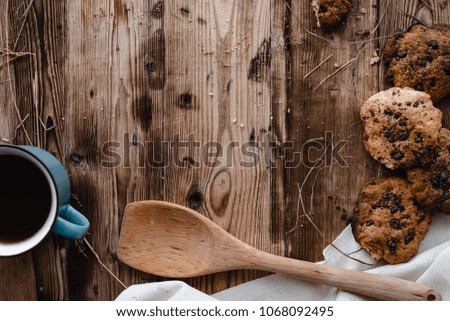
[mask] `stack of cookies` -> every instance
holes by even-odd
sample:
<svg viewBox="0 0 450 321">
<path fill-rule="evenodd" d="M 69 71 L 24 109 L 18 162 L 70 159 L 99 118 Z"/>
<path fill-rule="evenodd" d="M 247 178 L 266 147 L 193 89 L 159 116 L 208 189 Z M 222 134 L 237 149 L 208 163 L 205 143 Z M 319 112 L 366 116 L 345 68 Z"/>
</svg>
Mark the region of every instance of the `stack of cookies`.
<svg viewBox="0 0 450 321">
<path fill-rule="evenodd" d="M 406 262 L 418 252 L 420 243 L 427 233 L 433 212 L 441 212 L 450 215 L 450 131 L 442 127 L 442 112 L 432 105 L 450 93 L 450 28 L 446 26 L 435 26 L 431 28 L 416 24 L 408 32 L 398 34 L 388 40 L 383 51 L 383 56 L 388 68 L 386 79 L 393 88 L 379 93 L 368 99 L 361 108 L 360 114 L 364 130 L 363 144 L 370 155 L 390 169 L 406 170 L 406 178 L 396 177 L 373 179 L 361 191 L 354 209 L 352 228 L 356 241 L 376 260 L 383 260 L 392 264 Z"/>
<path fill-rule="evenodd" d="M 392 264 L 406 262 L 417 253 L 420 243 L 426 235 L 433 211 L 439 211 L 450 214 L 450 131 L 442 127 L 442 112 L 434 106 L 430 96 L 424 92 L 411 89 L 395 87 L 372 96 L 361 107 L 361 117 L 364 128 L 364 146 L 371 156 L 389 168 L 406 170 L 407 178 L 396 177 L 373 179 L 361 191 L 355 207 L 352 222 L 352 228 L 356 241 L 377 260 L 383 259 Z"/>
</svg>

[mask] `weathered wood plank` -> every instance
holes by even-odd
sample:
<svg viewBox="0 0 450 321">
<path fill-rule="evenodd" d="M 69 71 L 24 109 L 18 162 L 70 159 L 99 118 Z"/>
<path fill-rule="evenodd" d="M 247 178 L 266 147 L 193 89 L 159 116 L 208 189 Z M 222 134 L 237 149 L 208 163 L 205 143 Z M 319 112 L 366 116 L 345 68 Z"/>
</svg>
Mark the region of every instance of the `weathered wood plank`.
<svg viewBox="0 0 450 321">
<path fill-rule="evenodd" d="M 364 151 L 361 141 L 361 127 L 358 123 L 359 119 L 359 108 L 363 101 L 378 90 L 377 82 L 378 76 L 377 66 L 370 66 L 371 53 L 376 49 L 375 43 L 370 41 L 366 48 L 363 40 L 376 26 L 377 9 L 367 4 L 365 5 L 366 14 L 362 14 L 363 3 L 355 1 L 353 10 L 346 21 L 333 32 L 325 32 L 317 28 L 314 14 L 309 1 L 284 1 L 290 12 L 290 24 L 288 32 L 292 71 L 291 94 L 288 106 L 292 114 L 289 119 L 289 140 L 294 141 L 294 152 L 301 153 L 302 163 L 288 170 L 286 175 L 290 178 L 290 193 L 287 198 L 289 211 L 286 225 L 289 256 L 314 261 L 322 259 L 321 251 L 328 244 L 306 217 L 299 200 L 299 195 L 304 200 L 306 212 L 326 239 L 333 240 L 346 225 L 346 218 L 350 215 L 360 188 L 374 172 L 377 166 Z M 339 69 L 354 58 L 354 63 L 349 64 L 347 68 Z M 302 193 L 298 191 L 303 186 Z"/>
<path fill-rule="evenodd" d="M 35 273 L 31 253 L 11 258 L 4 258 L 0 259 L 0 269 L 2 277 L 0 277 L 0 300 L 35 300 L 37 296 L 35 285 L 36 284 Z M 6 62 L 13 57 L 2 54 L 0 57 L 0 114 L 0 133 L 1 143 L 11 143 L 15 140 L 16 132 L 15 128 L 20 124 L 20 121 L 13 104 L 12 95 L 15 91 L 15 82 L 13 64 L 11 63 L 9 70 Z M 9 19 L 5 14 L 9 12 L 6 7 L 6 2 L 2 1 L 0 4 L 0 34 L 0 48 L 5 48 L 9 47 L 11 42 L 9 38 L 11 32 L 11 28 Z M 31 284 L 31 286 L 24 286 L 24 284 Z"/>
<path fill-rule="evenodd" d="M 123 142 L 125 133 L 134 133 L 133 100 L 136 96 L 135 90 L 140 90 L 135 81 L 137 73 L 136 62 L 136 41 L 141 39 L 141 27 L 135 28 L 141 21 L 141 11 L 121 1 L 71 1 L 67 7 L 67 41 L 68 45 L 67 64 L 67 156 L 68 168 L 72 176 L 73 191 L 77 196 L 81 209 L 91 221 L 92 226 L 88 239 L 101 259 L 113 273 L 118 274 L 117 254 L 115 254 L 119 232 L 119 211 L 123 211 L 130 195 L 134 192 L 134 182 L 137 160 L 127 148 L 126 152 L 129 162 L 125 165 L 124 152 L 125 146 L 130 147 L 129 141 Z M 93 255 L 85 248 L 87 258 L 81 257 L 73 246 L 68 260 L 70 292 L 70 299 L 97 300 L 111 300 L 122 290 L 119 284 L 100 268 Z M 103 154 L 102 147 L 112 141 L 117 142 L 117 155 Z M 102 161 L 113 162 L 102 165 Z M 113 160 L 108 156 L 117 156 Z"/>
<path fill-rule="evenodd" d="M 119 100 L 118 81 L 117 60 L 120 55 L 117 42 L 117 26 L 119 17 L 115 15 L 114 3 L 110 1 L 70 1 L 67 6 L 67 93 L 66 131 L 67 135 L 67 166 L 71 176 L 74 193 L 78 202 L 78 206 L 91 221 L 90 235 L 87 237 L 101 259 L 113 272 L 117 272 L 116 265 L 111 256 L 116 234 L 118 230 L 117 215 L 116 174 L 114 169 L 105 169 L 100 166 L 102 160 L 101 145 L 115 136 L 116 118 L 126 102 L 126 95 L 125 102 Z M 77 300 L 111 299 L 113 293 L 117 291 L 117 286 L 99 267 L 92 254 L 85 249 L 87 257 L 77 255 L 78 248 L 71 247 L 68 260 L 70 299 Z"/>
<path fill-rule="evenodd" d="M 277 255 L 287 256 L 289 251 L 286 245 L 286 220 L 289 211 L 288 204 L 288 198 L 291 192 L 291 179 L 289 172 L 286 168 L 288 162 L 293 156 L 293 142 L 290 140 L 292 127 L 291 121 L 292 113 L 290 108 L 292 93 L 292 64 L 291 60 L 292 56 L 290 34 L 291 22 L 292 14 L 290 10 L 290 4 L 283 0 L 279 1 L 272 1 L 271 10 L 271 116 L 271 131 L 266 134 L 272 142 L 279 142 L 282 149 L 273 149 L 269 156 L 274 160 L 271 173 L 271 226 L 272 242 L 277 245 Z"/>
<path fill-rule="evenodd" d="M 12 142 L 16 144 L 30 144 L 46 149 L 55 154 L 59 159 L 63 159 L 63 129 L 61 119 L 63 115 L 64 106 L 63 102 L 64 92 L 62 69 L 64 65 L 64 46 L 62 46 L 64 15 L 64 2 L 52 5 L 47 1 L 36 1 L 29 8 L 29 1 L 14 0 L 6 3 L 10 6 L 1 12 L 8 12 L 11 25 L 9 32 L 9 48 L 14 51 L 30 53 L 14 61 L 14 93 L 9 95 L 13 109 L 18 111 L 23 122 L 25 130 L 17 130 L 17 135 Z M 1 271 L 7 275 L 25 276 L 34 273 L 33 282 L 27 282 L 18 278 L 16 287 L 24 291 L 18 298 L 48 300 L 60 300 L 65 299 L 63 261 L 60 254 L 64 247 L 60 247 L 58 237 L 50 236 L 34 250 L 20 259 L 13 259 L 17 264 L 9 266 Z M 16 124 L 21 123 L 16 114 L 11 120 L 17 119 Z M 33 293 L 32 298 L 26 293 Z M 32 260 L 27 262 L 27 257 Z"/>
<path fill-rule="evenodd" d="M 270 123 L 270 1 L 227 1 L 194 2 L 181 0 L 166 2 L 164 28 L 166 36 L 167 80 L 164 92 L 165 138 L 171 141 L 189 142 L 189 136 L 198 146 L 192 145 L 191 151 L 185 146 L 174 152 L 165 174 L 165 200 L 191 207 L 210 218 L 226 230 L 247 243 L 267 251 L 272 251 L 270 224 L 270 170 L 261 161 L 251 165 L 252 157 L 247 157 L 239 151 L 242 146 L 262 160 L 263 152 L 255 146 L 261 137 L 261 132 L 267 131 Z M 210 285 L 207 279 L 188 281 L 206 292 L 215 292 L 260 275 L 249 272 L 232 272 L 214 276 L 214 283 Z M 210 150 L 209 164 L 204 163 L 205 149 L 208 143 L 214 145 Z M 242 166 L 241 161 L 247 161 L 247 167 Z M 220 144 L 220 152 L 215 144 Z"/>
<path fill-rule="evenodd" d="M 108 1 L 88 3 L 74 0 L 68 7 L 68 54 L 67 73 L 68 91 L 67 132 L 68 160 L 74 187 L 80 203 L 92 222 L 91 234 L 89 238 L 102 261 L 127 284 L 151 282 L 154 278 L 135 271 L 118 262 L 116 252 L 122 216 L 127 204 L 132 201 L 162 198 L 163 168 L 152 166 L 150 157 L 155 153 L 159 160 L 160 148 L 163 138 L 162 95 L 161 90 L 165 81 L 164 54 L 164 35 L 161 31 L 161 20 L 153 10 L 156 2 L 132 1 Z M 88 252 L 89 260 L 76 255 L 73 250 L 69 262 L 70 269 L 71 299 L 113 300 L 123 288 L 103 270 Z M 154 142 L 154 147 L 145 143 Z"/>
<path fill-rule="evenodd" d="M 165 37 L 163 29 L 164 2 L 155 0 L 142 2 L 130 1 L 121 3 L 127 16 L 127 22 L 122 27 L 118 42 L 121 47 L 128 47 L 130 52 L 126 58 L 128 62 L 128 66 L 121 64 L 120 74 L 124 77 L 123 84 L 130 99 L 122 108 L 126 108 L 128 115 L 127 123 L 122 119 L 115 136 L 121 138 L 124 145 L 128 144 L 127 150 L 130 158 L 128 166 L 126 158 L 120 168 L 116 169 L 118 184 L 117 192 L 118 202 L 118 217 L 120 225 L 126 205 L 130 202 L 151 199 L 163 199 L 164 171 L 164 146 L 163 89 L 166 79 L 165 56 Z M 126 284 L 133 284 L 156 281 L 155 277 L 139 272 L 121 264 L 119 276 Z M 124 149 L 124 157 L 128 154 Z M 116 234 L 116 247 L 118 239 Z"/>
<path fill-rule="evenodd" d="M 10 62 L 9 71 L 7 61 L 13 58 L 5 53 L 3 49 L 9 47 L 10 41 L 7 40 L 7 35 L 9 39 L 11 26 L 8 24 L 10 23 L 5 14 L 7 12 L 6 7 L 6 2 L 2 2 L 0 5 L 0 12 L 2 13 L 0 16 L 0 48 L 2 48 L 2 54 L 0 54 L 0 110 L 1 114 L 0 121 L 0 143 L 5 144 L 12 143 L 16 135 L 15 130 L 16 126 L 20 124 L 17 113 L 14 107 L 13 101 L 11 98 L 11 91 L 15 93 L 15 80 L 14 76 L 13 61 Z M 9 29 L 7 33 L 7 28 Z"/>
</svg>

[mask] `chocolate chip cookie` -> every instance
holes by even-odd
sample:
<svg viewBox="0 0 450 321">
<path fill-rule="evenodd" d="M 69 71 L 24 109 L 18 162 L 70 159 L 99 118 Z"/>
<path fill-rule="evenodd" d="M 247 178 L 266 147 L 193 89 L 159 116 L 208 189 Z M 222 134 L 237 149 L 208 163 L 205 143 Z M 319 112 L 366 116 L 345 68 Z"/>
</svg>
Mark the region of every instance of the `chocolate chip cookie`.
<svg viewBox="0 0 450 321">
<path fill-rule="evenodd" d="M 316 15 L 317 21 L 318 26 L 328 30 L 332 29 L 338 25 L 346 16 L 352 8 L 352 1 L 348 0 L 313 0 L 312 3 L 313 9 Z"/>
<path fill-rule="evenodd" d="M 414 194 L 419 204 L 426 209 L 431 210 L 438 210 L 450 215 L 450 131 L 446 129 L 442 128 L 440 132 L 436 156 L 429 167 L 425 168 L 416 168 L 408 171 L 408 178 L 412 183 Z"/>
<path fill-rule="evenodd" d="M 391 264 L 406 262 L 418 252 L 420 242 L 424 239 L 431 221 L 431 215 L 416 206 L 410 183 L 404 179 L 396 177 L 373 179 L 361 191 L 354 209 L 354 216 L 352 220 L 352 230 L 356 240 L 374 259 L 379 260 L 383 259 Z"/>
<path fill-rule="evenodd" d="M 427 164 L 431 161 L 435 151 L 442 120 L 442 112 L 434 107 L 428 94 L 408 88 L 392 88 L 374 95 L 365 102 L 361 109 L 360 114 L 364 128 L 363 144 L 370 155 L 390 169 L 403 169 Z"/>
<path fill-rule="evenodd" d="M 429 28 L 422 25 L 416 25 L 411 28 L 409 32 L 403 33 L 389 39 L 386 44 L 383 51 L 383 59 L 390 65 L 386 75 L 387 82 L 396 87 L 410 87 L 420 91 L 424 91 L 430 95 L 434 103 L 438 101 L 450 93 L 450 28 L 447 26 L 436 26 Z"/>
</svg>

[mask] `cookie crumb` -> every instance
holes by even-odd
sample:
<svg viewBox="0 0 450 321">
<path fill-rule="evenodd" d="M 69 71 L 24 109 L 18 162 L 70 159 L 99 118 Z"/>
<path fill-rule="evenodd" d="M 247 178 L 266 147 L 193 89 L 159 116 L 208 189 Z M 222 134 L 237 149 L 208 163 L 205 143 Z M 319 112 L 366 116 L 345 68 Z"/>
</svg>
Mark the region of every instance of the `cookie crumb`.
<svg viewBox="0 0 450 321">
<path fill-rule="evenodd" d="M 353 6 L 351 0 L 313 0 L 311 4 L 315 13 L 317 21 L 317 25 L 323 29 L 330 30 L 334 28 L 340 24 L 350 11 Z"/>
</svg>

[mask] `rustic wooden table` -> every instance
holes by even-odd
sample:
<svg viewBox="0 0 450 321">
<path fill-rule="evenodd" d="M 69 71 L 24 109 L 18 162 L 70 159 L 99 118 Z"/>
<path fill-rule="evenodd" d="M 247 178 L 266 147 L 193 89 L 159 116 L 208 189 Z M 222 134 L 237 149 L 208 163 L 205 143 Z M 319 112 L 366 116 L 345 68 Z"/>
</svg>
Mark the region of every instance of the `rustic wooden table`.
<svg viewBox="0 0 450 321">
<path fill-rule="evenodd" d="M 128 202 L 153 199 L 170 201 L 194 208 L 240 239 L 262 250 L 281 255 L 312 261 L 320 260 L 323 248 L 341 232 L 346 225 L 359 190 L 370 177 L 387 174 L 385 170 L 369 158 L 362 146 L 358 110 L 363 101 L 384 87 L 384 65 L 376 60 L 387 36 L 414 23 L 416 18 L 423 23 L 450 23 L 450 10 L 446 0 L 354 1 L 354 9 L 344 24 L 334 31 L 328 33 L 318 29 L 309 1 L 285 0 L 172 0 L 62 0 L 2 0 L 0 6 L 0 136 L 3 143 L 32 144 L 49 150 L 63 162 L 71 176 L 73 188 L 73 204 L 89 218 L 92 224 L 87 240 L 103 264 L 126 285 L 163 280 L 127 267 L 118 260 L 116 252 L 122 217 Z M 113 300 L 124 288 L 99 263 L 85 241 L 75 242 L 52 236 L 31 252 L 14 258 L 0 258 L 0 300 Z M 264 275 L 256 271 L 235 271 L 186 280 L 189 284 L 209 294 Z M 440 104 L 444 111 L 450 105 L 448 100 Z"/>
</svg>

